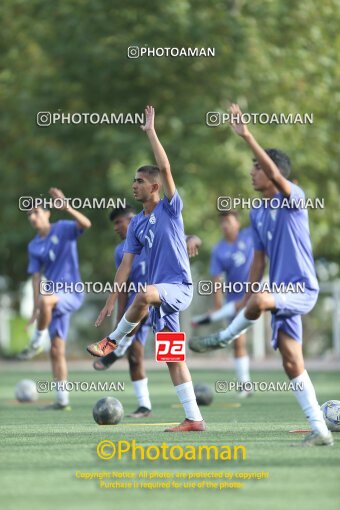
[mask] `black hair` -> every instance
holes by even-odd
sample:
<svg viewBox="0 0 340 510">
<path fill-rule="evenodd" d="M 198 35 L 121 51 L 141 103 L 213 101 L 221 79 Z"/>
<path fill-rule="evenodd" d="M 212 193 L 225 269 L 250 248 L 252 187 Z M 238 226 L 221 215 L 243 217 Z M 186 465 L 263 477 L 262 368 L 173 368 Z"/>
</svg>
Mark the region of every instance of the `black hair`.
<svg viewBox="0 0 340 510">
<path fill-rule="evenodd" d="M 220 218 L 225 217 L 232 215 L 238 220 L 239 220 L 239 215 L 238 211 L 234 210 L 226 210 L 224 211 L 220 211 L 218 215 Z"/>
<path fill-rule="evenodd" d="M 281 174 L 286 178 L 290 175 L 291 171 L 291 164 L 290 159 L 287 154 L 277 149 L 273 148 L 269 148 L 264 150 L 267 154 L 274 162 L 280 171 Z"/>
<path fill-rule="evenodd" d="M 130 204 L 126 204 L 125 207 L 121 206 L 118 207 L 113 209 L 110 213 L 109 217 L 110 221 L 114 221 L 117 217 L 122 216 L 126 216 L 135 214 L 135 210 Z"/>
<path fill-rule="evenodd" d="M 141 172 L 145 173 L 154 180 L 159 180 L 160 176 L 160 172 L 159 168 L 155 165 L 146 165 L 139 167 L 137 170 L 137 172 Z"/>
</svg>

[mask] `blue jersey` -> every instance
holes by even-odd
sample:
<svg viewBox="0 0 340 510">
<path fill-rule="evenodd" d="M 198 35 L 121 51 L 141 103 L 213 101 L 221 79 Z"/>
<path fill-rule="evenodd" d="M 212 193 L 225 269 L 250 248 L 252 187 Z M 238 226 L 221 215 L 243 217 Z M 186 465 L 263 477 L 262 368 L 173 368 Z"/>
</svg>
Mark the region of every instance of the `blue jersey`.
<svg viewBox="0 0 340 510">
<path fill-rule="evenodd" d="M 30 274 L 37 272 L 43 273 L 48 280 L 54 282 L 76 283 L 81 281 L 76 240 L 83 230 L 78 228 L 76 221 L 62 220 L 52 224 L 49 232 L 46 237 L 41 237 L 38 233 L 28 245 L 28 255 L 29 259 L 28 270 Z"/>
<path fill-rule="evenodd" d="M 291 197 L 286 197 L 281 193 L 275 194 L 275 208 L 269 205 L 263 205 L 257 209 L 252 209 L 250 215 L 254 240 L 254 248 L 265 252 L 269 259 L 270 266 L 269 271 L 270 283 L 303 283 L 307 289 L 315 290 L 319 289 L 315 271 L 309 228 L 307 210 L 297 207 L 297 201 L 304 200 L 305 195 L 302 189 L 291 182 Z M 283 199 L 286 199 L 282 207 L 276 207 L 277 202 L 282 204 Z"/>
<path fill-rule="evenodd" d="M 243 284 L 243 282 L 248 282 L 250 269 L 253 259 L 253 240 L 251 228 L 249 227 L 240 231 L 236 240 L 231 243 L 224 239 L 217 243 L 213 249 L 210 261 L 210 272 L 211 276 L 218 276 L 224 273 L 226 282 L 233 284 L 239 282 Z M 242 292 L 228 292 L 226 295 L 226 301 L 234 301 L 242 298 L 245 292 L 245 285 Z"/>
<path fill-rule="evenodd" d="M 131 272 L 129 277 L 129 281 L 137 286 L 139 282 L 142 284 L 147 283 L 146 259 L 144 249 L 139 255 L 135 256 L 133 262 Z M 115 263 L 117 269 L 122 261 L 124 253 L 124 249 L 125 241 L 122 241 L 115 249 Z"/>
<path fill-rule="evenodd" d="M 184 284 L 192 284 L 189 261 L 186 244 L 183 221 L 181 212 L 183 205 L 182 201 L 177 191 L 176 191 L 170 202 L 166 196 L 159 202 L 150 215 L 145 215 L 143 210 L 132 219 L 129 225 L 124 251 L 132 254 L 139 255 L 144 247 L 147 267 L 147 284 L 161 283 Z"/>
</svg>

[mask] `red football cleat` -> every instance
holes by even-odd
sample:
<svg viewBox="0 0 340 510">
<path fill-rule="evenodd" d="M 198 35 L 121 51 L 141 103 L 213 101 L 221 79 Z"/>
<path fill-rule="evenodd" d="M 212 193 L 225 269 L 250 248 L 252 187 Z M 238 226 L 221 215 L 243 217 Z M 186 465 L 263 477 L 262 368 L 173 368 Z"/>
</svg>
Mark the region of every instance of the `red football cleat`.
<svg viewBox="0 0 340 510">
<path fill-rule="evenodd" d="M 107 355 L 114 351 L 118 346 L 118 345 L 115 341 L 110 339 L 109 337 L 106 337 L 100 341 L 96 343 L 91 344 L 87 347 L 87 351 L 92 355 L 98 357 L 102 357 Z"/>
<path fill-rule="evenodd" d="M 204 421 L 205 420 L 200 421 L 196 421 L 190 420 L 186 418 L 183 422 L 176 426 L 172 428 L 165 429 L 164 433 L 165 432 L 194 432 L 194 431 L 198 432 L 205 431 L 206 429 L 206 425 Z"/>
</svg>

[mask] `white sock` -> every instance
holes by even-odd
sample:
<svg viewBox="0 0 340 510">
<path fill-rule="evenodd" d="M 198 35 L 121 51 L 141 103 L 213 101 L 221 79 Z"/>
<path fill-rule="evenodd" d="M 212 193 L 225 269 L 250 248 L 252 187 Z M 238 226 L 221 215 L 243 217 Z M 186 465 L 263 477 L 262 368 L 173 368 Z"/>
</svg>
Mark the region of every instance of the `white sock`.
<svg viewBox="0 0 340 510">
<path fill-rule="evenodd" d="M 315 390 L 313 385 L 306 370 L 302 374 L 290 381 L 296 388 L 292 390 L 297 399 L 299 404 L 303 411 L 313 431 L 324 434 L 328 434 L 328 430 L 324 420 L 323 415 L 317 400 Z M 299 389 L 299 385 L 303 385 L 303 389 Z"/>
<path fill-rule="evenodd" d="M 69 404 L 69 393 L 66 389 L 66 385 L 67 381 L 57 381 L 58 384 L 59 382 L 59 388 L 58 386 L 56 390 L 57 398 L 57 402 L 62 405 L 64 406 Z"/>
<path fill-rule="evenodd" d="M 119 343 L 119 344 L 115 351 L 114 351 L 116 356 L 121 357 L 123 357 L 130 346 L 134 340 L 135 339 L 135 335 L 131 335 L 133 336 L 127 336 L 123 337 Z"/>
<path fill-rule="evenodd" d="M 234 339 L 238 337 L 243 333 L 252 325 L 257 321 L 255 320 L 250 320 L 245 317 L 245 309 L 242 309 L 225 330 L 221 331 L 219 334 L 220 339 L 228 341 Z"/>
<path fill-rule="evenodd" d="M 225 318 L 229 320 L 235 316 L 236 312 L 235 302 L 229 302 L 231 303 L 227 303 L 220 308 L 219 310 L 215 311 L 210 314 L 210 318 L 212 322 L 215 322 Z"/>
<path fill-rule="evenodd" d="M 197 404 L 193 386 L 192 381 L 175 386 L 176 393 L 179 399 L 184 408 L 186 418 L 190 420 L 197 421 L 202 421 L 203 419 L 200 412 L 199 408 Z"/>
<path fill-rule="evenodd" d="M 151 403 L 149 395 L 148 384 L 148 378 L 144 378 L 144 379 L 133 381 L 132 382 L 136 397 L 138 401 L 139 406 L 141 406 L 151 410 Z"/>
<path fill-rule="evenodd" d="M 239 382 L 243 383 L 248 382 L 250 381 L 249 366 L 249 357 L 247 356 L 244 356 L 235 358 L 234 359 L 234 364 L 237 380 Z"/>
<path fill-rule="evenodd" d="M 43 330 L 40 330 L 36 329 L 33 334 L 31 340 L 30 345 L 35 348 L 36 348 L 43 344 L 44 336 L 47 332 L 48 331 L 47 328 Z"/>
<path fill-rule="evenodd" d="M 139 323 L 140 322 L 134 323 L 132 323 L 126 320 L 126 315 L 124 315 L 120 321 L 116 328 L 109 336 L 110 340 L 115 340 L 118 344 L 121 339 L 132 331 Z"/>
</svg>

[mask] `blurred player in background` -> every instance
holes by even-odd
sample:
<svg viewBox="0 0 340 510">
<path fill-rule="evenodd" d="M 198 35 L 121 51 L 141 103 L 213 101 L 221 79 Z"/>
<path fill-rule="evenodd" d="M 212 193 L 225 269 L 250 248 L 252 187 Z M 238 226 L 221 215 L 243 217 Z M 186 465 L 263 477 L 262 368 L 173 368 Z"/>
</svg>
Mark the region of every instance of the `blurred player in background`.
<svg viewBox="0 0 340 510">
<path fill-rule="evenodd" d="M 265 310 L 270 310 L 272 314 L 272 346 L 280 351 L 285 371 L 294 387 L 293 392 L 313 431 L 304 438 L 302 446 L 327 446 L 333 444 L 332 434 L 327 428 L 323 415 L 317 400 L 314 387 L 304 366 L 302 347 L 302 324 L 301 317 L 313 309 L 318 297 L 319 287 L 315 270 L 310 237 L 307 209 L 298 204 L 300 200 L 304 201 L 305 195 L 301 188 L 287 179 L 291 170 L 290 160 L 287 155 L 276 149 L 262 149 L 241 119 L 240 107 L 234 103 L 231 107 L 231 114 L 236 116 L 232 125 L 235 132 L 244 139 L 254 154 L 255 159 L 251 172 L 252 183 L 255 190 L 261 193 L 264 200 L 260 208 L 252 209 L 250 216 L 253 234 L 255 251 L 249 279 L 250 283 L 261 282 L 265 267 L 265 256 L 269 259 L 269 272 L 270 284 L 284 285 L 302 283 L 306 290 L 248 293 L 244 297 L 242 309 L 226 329 L 210 337 L 193 339 L 192 348 L 199 351 L 225 347 L 255 322 Z M 274 208 L 267 200 L 276 198 Z M 277 208 L 277 200 L 281 206 Z"/>
<path fill-rule="evenodd" d="M 66 202 L 64 207 L 59 207 L 71 216 L 72 220 L 61 220 L 50 224 L 50 211 L 39 207 L 31 209 L 28 213 L 29 223 L 38 232 L 28 247 L 28 273 L 32 274 L 34 305 L 32 316 L 28 324 L 32 324 L 37 320 L 37 325 L 29 345 L 18 357 L 22 359 L 30 359 L 43 350 L 43 339 L 48 331 L 51 342 L 51 349 L 50 354 L 54 381 L 62 383 L 57 390 L 56 402 L 44 409 L 70 410 L 68 391 L 64 388 L 67 380 L 67 368 L 65 350 L 70 317 L 73 312 L 79 309 L 83 301 L 83 293 L 76 291 L 76 284 L 81 282 L 79 267 L 77 247 L 77 238 L 87 229 L 91 227 L 91 222 L 86 216 L 70 207 L 66 207 Z M 56 188 L 52 188 L 48 191 L 54 199 L 58 199 L 59 203 L 65 199 L 63 192 Z M 56 289 L 56 285 L 65 286 L 65 290 Z M 47 282 L 42 281 L 42 276 L 46 276 Z"/>
<path fill-rule="evenodd" d="M 115 351 L 94 361 L 93 365 L 96 370 L 106 370 L 116 361 L 122 358 L 127 352 L 131 379 L 138 404 L 136 411 L 128 415 L 128 417 L 139 418 L 150 416 L 152 408 L 148 388 L 148 380 L 146 376 L 144 364 L 144 347 L 151 325 L 148 313 L 141 322 L 132 332 L 128 334 Z M 131 220 L 135 215 L 134 209 L 129 205 L 125 207 L 120 207 L 113 210 L 110 215 L 110 219 L 113 223 L 115 233 L 119 236 L 122 241 L 117 246 L 114 254 L 116 269 L 120 266 L 123 258 L 123 250 L 129 224 Z M 146 261 L 144 249 L 140 254 L 134 258 L 129 279 L 137 290 L 138 284 L 142 284 L 146 283 Z M 119 323 L 127 309 L 131 305 L 137 293 L 132 290 L 129 294 L 125 291 L 118 294 L 118 306 L 116 324 Z"/>
<path fill-rule="evenodd" d="M 211 255 L 210 266 L 210 271 L 214 284 L 221 282 L 221 278 L 224 273 L 224 281 L 231 285 L 235 284 L 240 284 L 237 288 L 229 290 L 225 295 L 225 303 L 223 303 L 223 293 L 221 288 L 217 289 L 213 294 L 215 311 L 199 316 L 193 318 L 192 326 L 196 327 L 225 319 L 229 321 L 236 315 L 240 308 L 241 301 L 245 292 L 245 286 L 243 283 L 248 281 L 250 268 L 253 258 L 253 242 L 251 228 L 245 228 L 240 230 L 240 224 L 238 214 L 235 210 L 220 212 L 219 217 L 223 238 L 214 247 Z M 249 358 L 246 346 L 246 334 L 241 334 L 233 344 L 234 350 L 234 363 L 237 381 L 242 384 L 250 381 L 249 364 Z M 238 397 L 242 398 L 252 395 L 251 391 L 242 388 L 238 393 Z"/>
<path fill-rule="evenodd" d="M 137 327 L 122 340 L 116 350 L 105 356 L 94 361 L 93 365 L 96 370 L 106 370 L 116 361 L 122 358 L 127 353 L 129 365 L 130 375 L 136 397 L 139 405 L 136 411 L 126 416 L 134 418 L 141 418 L 149 416 L 152 410 L 148 387 L 148 380 L 146 376 L 144 364 L 144 348 L 151 325 L 149 313 Z M 120 237 L 122 241 L 115 249 L 115 260 L 116 270 L 120 265 L 123 258 L 123 251 L 128 228 L 131 220 L 136 214 L 133 208 L 129 205 L 114 209 L 110 215 L 110 219 L 113 223 L 115 233 Z M 143 249 L 141 253 L 134 258 L 130 275 L 129 280 L 137 290 L 138 284 L 147 284 L 147 273 L 145 252 Z M 127 309 L 131 305 L 137 293 L 132 290 L 129 294 L 122 292 L 118 294 L 118 306 L 116 323 L 119 323 Z M 198 249 L 201 245 L 201 240 L 196 236 L 187 236 L 187 245 L 189 258 L 198 254 Z"/>
<path fill-rule="evenodd" d="M 137 170 L 133 184 L 134 198 L 143 203 L 143 211 L 134 217 L 130 223 L 124 248 L 124 256 L 115 276 L 115 283 L 119 285 L 127 281 L 131 272 L 134 257 L 145 250 L 148 275 L 147 292 L 139 292 L 114 331 L 110 335 L 99 342 L 89 345 L 88 350 L 91 354 L 100 357 L 115 350 L 123 338 L 130 333 L 143 319 L 151 306 L 150 312 L 154 332 L 163 331 L 180 332 L 179 312 L 186 309 L 191 303 L 193 292 L 189 260 L 186 246 L 183 221 L 181 212 L 183 205 L 175 186 L 168 159 L 154 129 L 154 109 L 150 105 L 145 109 L 146 123 L 142 128 L 147 134 L 158 166 L 145 165 Z M 165 430 L 168 432 L 205 431 L 205 425 L 196 401 L 191 376 L 185 361 L 167 363 L 176 392 L 185 412 L 185 420 L 176 427 Z M 109 297 L 95 324 L 100 324 L 106 316 L 111 314 L 118 294 L 114 291 Z M 159 197 L 162 185 L 165 193 L 164 199 Z"/>
</svg>

